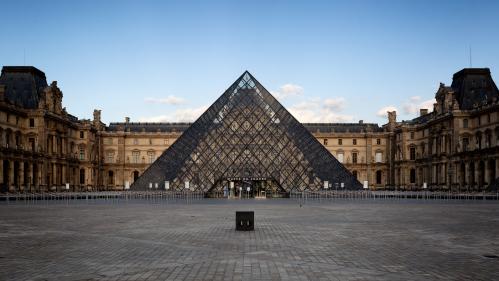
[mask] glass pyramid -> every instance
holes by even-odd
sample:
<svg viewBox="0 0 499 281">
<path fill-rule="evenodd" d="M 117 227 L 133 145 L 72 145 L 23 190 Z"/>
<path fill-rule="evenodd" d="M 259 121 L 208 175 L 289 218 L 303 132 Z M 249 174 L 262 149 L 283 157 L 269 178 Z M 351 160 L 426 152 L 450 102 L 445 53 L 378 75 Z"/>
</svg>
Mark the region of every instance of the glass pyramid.
<svg viewBox="0 0 499 281">
<path fill-rule="evenodd" d="M 332 189 L 344 182 L 344 189 L 360 189 L 361 185 L 349 171 L 299 122 L 250 74 L 246 71 L 144 172 L 132 186 L 132 190 L 145 190 L 157 184 L 163 188 L 168 185 L 171 190 L 181 190 L 186 189 L 206 192 L 221 191 L 232 181 L 264 181 L 271 182 L 274 190 L 282 192 L 323 189 L 325 180 Z"/>
</svg>

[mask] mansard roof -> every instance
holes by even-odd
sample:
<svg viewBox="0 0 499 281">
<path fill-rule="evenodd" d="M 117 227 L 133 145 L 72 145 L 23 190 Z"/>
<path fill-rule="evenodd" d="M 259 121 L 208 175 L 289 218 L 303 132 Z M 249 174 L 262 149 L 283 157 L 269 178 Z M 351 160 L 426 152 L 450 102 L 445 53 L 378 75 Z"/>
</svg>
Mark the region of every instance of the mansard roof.
<svg viewBox="0 0 499 281">
<path fill-rule="evenodd" d="M 106 131 L 113 132 L 121 131 L 140 132 L 183 132 L 193 123 L 185 122 L 178 122 L 165 123 L 159 122 L 155 123 L 141 122 L 133 122 L 129 123 L 121 122 L 112 122 L 106 129 Z M 307 130 L 312 133 L 354 133 L 377 132 L 383 132 L 383 129 L 378 124 L 372 123 L 302 123 Z"/>
<path fill-rule="evenodd" d="M 306 129 L 313 133 L 356 133 L 377 132 L 383 132 L 383 130 L 378 124 L 372 123 L 364 123 L 358 122 L 360 123 L 303 123 Z"/>
<path fill-rule="evenodd" d="M 105 131 L 114 132 L 120 131 L 141 132 L 182 132 L 186 130 L 192 123 L 184 122 L 176 122 L 168 123 L 156 122 L 152 123 L 144 122 L 127 122 L 129 123 L 121 122 L 114 122 L 109 124 Z"/>
<path fill-rule="evenodd" d="M 3 66 L 0 78 L 0 85 L 5 85 L 5 92 L 4 97 L 6 101 L 17 106 L 28 109 L 33 109 L 37 108 L 41 93 L 48 86 L 44 72 L 32 66 Z"/>
<path fill-rule="evenodd" d="M 459 108 L 462 110 L 470 110 L 478 106 L 492 103 L 499 100 L 499 91 L 491 76 L 490 69 L 488 68 L 465 68 L 453 75 L 453 81 L 451 87 L 459 104 Z"/>
</svg>

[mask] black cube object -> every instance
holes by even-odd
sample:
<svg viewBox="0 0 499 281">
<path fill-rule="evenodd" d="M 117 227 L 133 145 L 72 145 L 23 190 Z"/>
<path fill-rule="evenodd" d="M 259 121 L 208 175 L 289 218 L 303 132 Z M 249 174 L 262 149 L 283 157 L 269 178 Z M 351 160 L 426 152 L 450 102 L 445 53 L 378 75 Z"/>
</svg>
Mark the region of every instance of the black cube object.
<svg viewBox="0 0 499 281">
<path fill-rule="evenodd" d="M 253 231 L 254 229 L 254 211 L 236 211 L 236 230 L 239 231 Z"/>
</svg>

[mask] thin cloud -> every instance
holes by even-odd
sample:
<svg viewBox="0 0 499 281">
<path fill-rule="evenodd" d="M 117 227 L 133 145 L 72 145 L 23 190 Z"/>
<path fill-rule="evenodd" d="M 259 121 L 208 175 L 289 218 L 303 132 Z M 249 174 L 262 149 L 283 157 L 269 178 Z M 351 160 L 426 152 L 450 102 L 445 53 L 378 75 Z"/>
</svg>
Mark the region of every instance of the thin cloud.
<svg viewBox="0 0 499 281">
<path fill-rule="evenodd" d="M 271 91 L 271 94 L 276 98 L 282 100 L 292 96 L 297 96 L 302 95 L 304 91 L 303 87 L 302 87 L 298 85 L 289 83 L 284 85 L 283 85 L 276 91 Z"/>
<path fill-rule="evenodd" d="M 146 117 L 140 117 L 138 122 L 192 122 L 196 120 L 203 113 L 207 110 L 208 106 L 204 105 L 203 106 L 192 108 L 177 109 L 172 115 L 162 115 Z"/>
<path fill-rule="evenodd" d="M 289 107 L 289 112 L 299 121 L 303 123 L 322 123 L 345 122 L 350 122 L 354 120 L 353 116 L 339 113 L 343 110 L 345 103 L 345 99 L 340 97 L 341 98 L 332 98 L 324 100 L 318 99 L 318 98 L 306 100 Z"/>
<path fill-rule="evenodd" d="M 394 106 L 393 106 L 389 105 L 391 106 L 386 106 L 378 110 L 379 111 L 375 114 L 379 117 L 387 118 L 388 114 L 386 113 L 389 111 L 398 111 L 398 109 Z"/>
<path fill-rule="evenodd" d="M 324 107 L 328 108 L 332 110 L 341 111 L 344 109 L 345 103 L 345 99 L 342 97 L 338 97 L 340 98 L 329 98 L 324 100 Z"/>
<path fill-rule="evenodd" d="M 410 97 L 408 101 L 403 104 L 402 108 L 404 113 L 407 114 L 416 114 L 418 113 L 420 109 L 427 109 L 430 111 L 434 110 L 433 109 L 433 105 L 436 101 L 434 98 L 429 100 L 421 101 L 421 97 L 419 96 L 412 96 L 414 97 Z"/>
<path fill-rule="evenodd" d="M 171 95 L 167 96 L 169 97 L 163 98 L 157 98 L 149 97 L 144 100 L 147 103 L 160 104 L 177 105 L 184 104 L 185 102 L 185 100 L 181 98 Z"/>
</svg>

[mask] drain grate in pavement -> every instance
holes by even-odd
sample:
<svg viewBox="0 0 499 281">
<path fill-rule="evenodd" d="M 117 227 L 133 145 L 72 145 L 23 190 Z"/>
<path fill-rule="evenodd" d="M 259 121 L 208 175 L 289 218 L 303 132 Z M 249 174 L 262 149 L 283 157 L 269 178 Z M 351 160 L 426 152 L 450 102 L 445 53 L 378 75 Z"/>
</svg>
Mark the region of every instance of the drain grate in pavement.
<svg viewBox="0 0 499 281">
<path fill-rule="evenodd" d="M 486 258 L 493 259 L 499 259 L 499 256 L 495 255 L 485 254 L 487 255 L 482 255 Z"/>
</svg>

